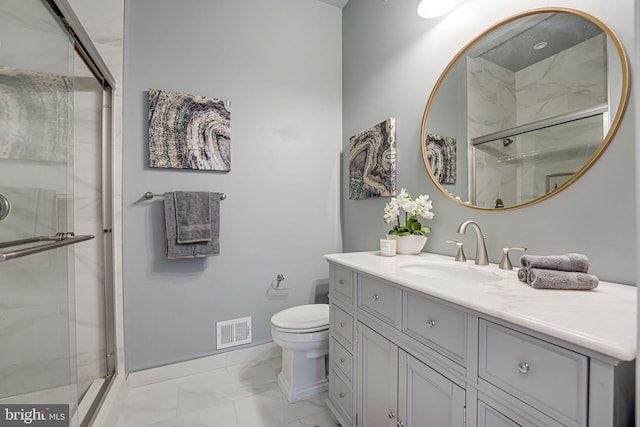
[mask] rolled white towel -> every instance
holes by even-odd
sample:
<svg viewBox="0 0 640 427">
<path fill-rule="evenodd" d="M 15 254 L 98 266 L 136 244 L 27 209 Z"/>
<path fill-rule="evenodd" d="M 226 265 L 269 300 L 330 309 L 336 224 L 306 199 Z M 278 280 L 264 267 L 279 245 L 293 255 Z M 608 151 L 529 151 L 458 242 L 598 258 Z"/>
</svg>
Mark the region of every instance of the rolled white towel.
<svg viewBox="0 0 640 427">
<path fill-rule="evenodd" d="M 527 283 L 534 288 L 545 289 L 583 290 L 590 290 L 596 288 L 599 283 L 599 279 L 595 276 L 590 274 L 578 272 L 570 272 L 554 270 L 538 269 L 534 268 L 529 270 L 527 278 Z"/>
</svg>

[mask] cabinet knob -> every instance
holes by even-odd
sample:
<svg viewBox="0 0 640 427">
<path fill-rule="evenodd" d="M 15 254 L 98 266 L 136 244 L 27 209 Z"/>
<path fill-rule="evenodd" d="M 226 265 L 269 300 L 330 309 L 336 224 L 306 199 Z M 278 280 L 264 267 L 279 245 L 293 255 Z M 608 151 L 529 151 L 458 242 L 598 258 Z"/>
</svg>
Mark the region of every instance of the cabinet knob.
<svg viewBox="0 0 640 427">
<path fill-rule="evenodd" d="M 397 427 L 403 427 L 405 426 L 404 422 L 400 421 L 397 422 Z"/>
<path fill-rule="evenodd" d="M 345 325 L 346 324 L 342 321 L 338 323 L 340 324 L 339 325 L 340 327 L 344 327 Z"/>
<path fill-rule="evenodd" d="M 341 364 L 344 364 L 345 360 L 344 358 L 341 358 L 337 361 Z"/>
<path fill-rule="evenodd" d="M 430 327 L 431 327 L 435 326 L 436 322 L 435 320 L 431 319 L 427 321 L 427 325 Z"/>
<path fill-rule="evenodd" d="M 378 299 L 379 301 L 380 297 L 378 294 L 374 294 L 373 297 L 373 299 L 377 301 Z"/>
<path fill-rule="evenodd" d="M 528 373 L 530 369 L 530 365 L 527 363 L 526 362 L 518 364 L 518 371 L 523 374 L 527 374 Z"/>
<path fill-rule="evenodd" d="M 342 285 L 345 283 L 343 279 L 341 279 L 337 282 Z"/>
<path fill-rule="evenodd" d="M 388 418 L 391 419 L 395 418 L 396 414 L 392 411 L 390 411 L 388 415 Z"/>
<path fill-rule="evenodd" d="M 342 398 L 346 397 L 345 396 L 345 394 L 346 393 L 343 392 L 339 393 L 339 397 Z"/>
</svg>

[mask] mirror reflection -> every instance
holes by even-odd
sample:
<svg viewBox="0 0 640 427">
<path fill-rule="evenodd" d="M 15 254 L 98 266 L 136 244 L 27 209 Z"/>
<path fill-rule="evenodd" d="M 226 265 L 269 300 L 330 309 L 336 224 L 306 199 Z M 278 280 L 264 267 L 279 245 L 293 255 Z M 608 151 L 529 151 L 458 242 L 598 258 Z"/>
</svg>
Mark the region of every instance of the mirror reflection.
<svg viewBox="0 0 640 427">
<path fill-rule="evenodd" d="M 611 30 L 595 18 L 578 11 L 554 8 L 526 12 L 497 24 L 470 43 L 453 59 L 440 78 L 429 99 L 423 118 L 421 141 L 423 159 L 430 177 L 445 194 L 467 205 L 483 209 L 500 209 L 525 206 L 544 199 L 566 187 L 591 166 L 613 137 L 626 105 L 629 90 L 627 61 L 622 46 Z"/>
</svg>

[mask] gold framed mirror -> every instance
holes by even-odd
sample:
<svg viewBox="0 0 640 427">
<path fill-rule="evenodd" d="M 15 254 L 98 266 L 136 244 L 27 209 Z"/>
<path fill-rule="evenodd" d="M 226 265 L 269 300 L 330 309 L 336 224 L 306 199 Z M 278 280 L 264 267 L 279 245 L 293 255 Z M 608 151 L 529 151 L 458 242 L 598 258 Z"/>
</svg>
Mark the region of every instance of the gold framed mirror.
<svg viewBox="0 0 640 427">
<path fill-rule="evenodd" d="M 501 210 L 525 207 L 548 198 L 566 188 L 594 164 L 615 135 L 628 103 L 630 88 L 630 75 L 627 57 L 620 41 L 610 28 L 596 18 L 584 12 L 567 8 L 549 7 L 522 12 L 496 23 L 464 46 L 449 63 L 439 78 L 428 99 L 421 126 L 421 149 L 424 165 L 431 180 L 449 198 L 465 206 L 483 210 Z"/>
</svg>

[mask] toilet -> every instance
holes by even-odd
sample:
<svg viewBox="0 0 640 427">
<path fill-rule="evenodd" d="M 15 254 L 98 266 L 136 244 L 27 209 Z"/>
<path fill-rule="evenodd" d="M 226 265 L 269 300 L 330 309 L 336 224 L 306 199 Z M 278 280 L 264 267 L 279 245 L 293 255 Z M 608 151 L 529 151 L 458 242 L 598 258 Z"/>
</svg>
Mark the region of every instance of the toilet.
<svg viewBox="0 0 640 427">
<path fill-rule="evenodd" d="M 282 370 L 278 376 L 278 382 L 290 403 L 307 398 L 328 389 L 328 382 L 326 370 L 326 357 L 329 351 L 329 304 L 310 304 L 288 308 L 273 315 L 271 319 L 271 330 L 273 341 L 282 348 Z"/>
</svg>

